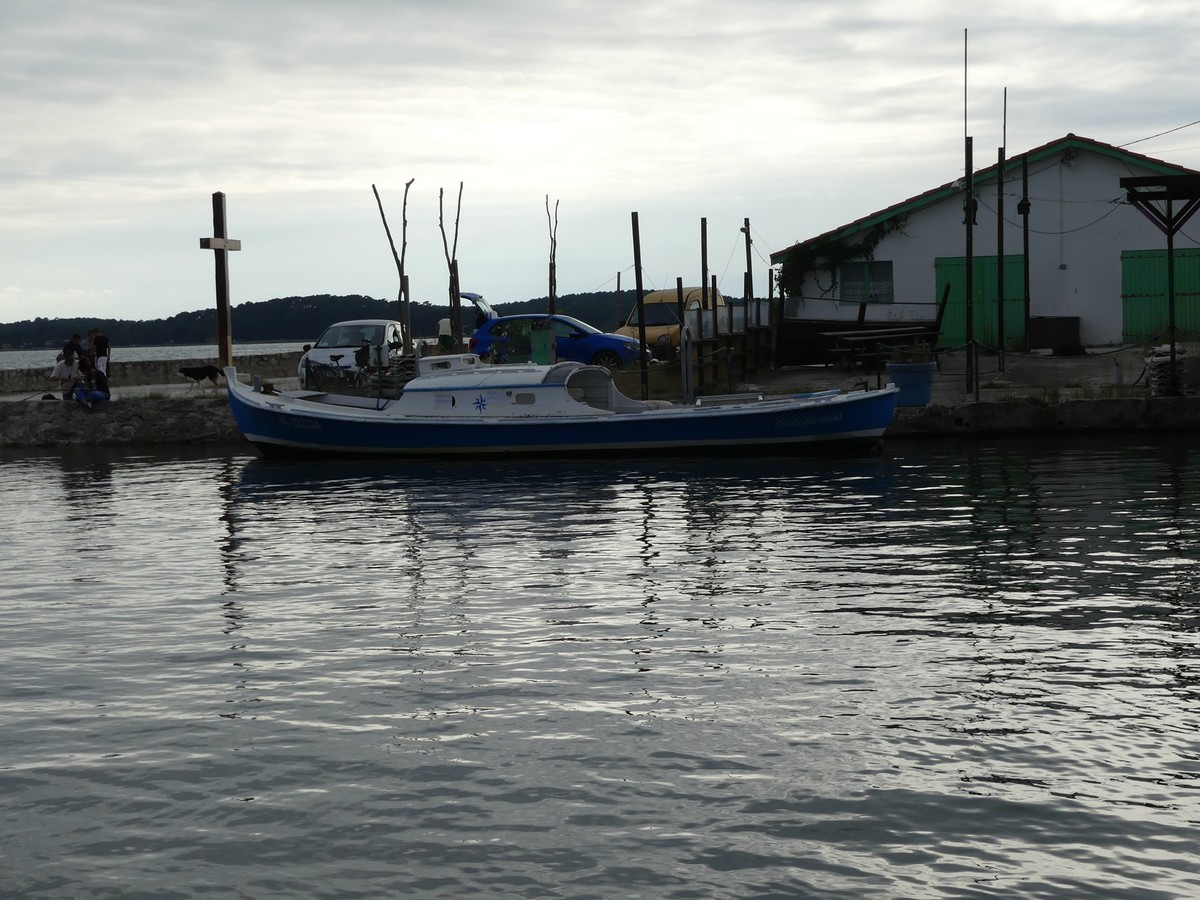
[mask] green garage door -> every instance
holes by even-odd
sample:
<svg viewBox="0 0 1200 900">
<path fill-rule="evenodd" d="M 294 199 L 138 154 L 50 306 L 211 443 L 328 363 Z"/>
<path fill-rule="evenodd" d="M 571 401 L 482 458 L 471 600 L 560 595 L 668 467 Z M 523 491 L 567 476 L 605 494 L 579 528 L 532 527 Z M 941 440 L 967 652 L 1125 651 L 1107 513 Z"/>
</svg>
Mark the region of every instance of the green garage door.
<svg viewBox="0 0 1200 900">
<path fill-rule="evenodd" d="M 944 346 L 960 346 L 966 342 L 966 257 L 936 258 L 935 265 L 939 297 L 944 285 L 950 283 L 951 290 L 942 326 L 940 343 Z M 973 286 L 974 292 L 973 319 L 975 340 L 986 347 L 998 349 L 997 256 L 974 258 Z M 1005 256 L 1004 279 L 1005 349 L 1013 349 L 1022 346 L 1025 336 L 1024 305 L 1024 256 Z"/>
<path fill-rule="evenodd" d="M 1121 253 L 1122 270 L 1123 341 L 1127 343 L 1163 343 L 1169 340 L 1169 317 L 1167 251 L 1163 249 L 1127 251 Z M 1175 249 L 1175 316 L 1177 340 L 1200 340 L 1200 249 Z"/>
</svg>

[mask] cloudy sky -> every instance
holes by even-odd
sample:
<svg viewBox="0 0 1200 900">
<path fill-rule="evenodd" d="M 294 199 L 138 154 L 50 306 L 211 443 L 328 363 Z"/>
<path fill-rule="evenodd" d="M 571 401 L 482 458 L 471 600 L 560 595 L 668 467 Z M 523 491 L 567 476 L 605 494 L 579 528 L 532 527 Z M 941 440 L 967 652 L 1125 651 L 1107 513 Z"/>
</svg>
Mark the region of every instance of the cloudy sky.
<svg viewBox="0 0 1200 900">
<path fill-rule="evenodd" d="M 1004 4 L 966 4 L 956 0 L 226 0 L 4 0 L 0 5 L 0 107 L 5 125 L 0 157 L 0 321 L 72 315 L 144 320 L 213 304 L 213 261 L 198 239 L 211 233 L 211 194 L 227 194 L 229 233 L 244 245 L 230 260 L 233 303 L 321 293 L 395 297 L 398 277 L 371 186 L 377 186 L 398 241 L 405 185 L 409 180 L 407 267 L 415 300 L 442 302 L 448 281 L 439 223 L 439 191 L 451 229 L 460 182 L 464 185 L 457 250 L 463 286 L 500 303 L 546 295 L 550 238 L 546 201 L 558 205 L 557 264 L 559 294 L 634 285 L 631 213 L 638 212 L 645 288 L 660 288 L 701 278 L 700 221 L 707 218 L 709 271 L 725 291 L 740 296 L 746 254 L 739 228 L 750 218 L 756 288 L 763 294 L 769 253 L 962 175 L 964 132 L 973 135 L 978 168 L 993 162 L 1004 139 L 1003 95 L 1007 88 L 1007 149 L 1011 156 L 1071 132 L 1200 169 L 1200 50 L 1194 0 L 1012 0 Z"/>
</svg>

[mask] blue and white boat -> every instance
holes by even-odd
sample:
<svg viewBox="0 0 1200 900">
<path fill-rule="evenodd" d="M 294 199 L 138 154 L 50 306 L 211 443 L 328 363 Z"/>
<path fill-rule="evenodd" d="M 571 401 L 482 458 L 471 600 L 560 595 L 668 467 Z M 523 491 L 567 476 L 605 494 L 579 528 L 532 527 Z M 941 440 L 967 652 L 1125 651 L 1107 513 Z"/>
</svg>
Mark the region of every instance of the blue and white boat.
<svg viewBox="0 0 1200 900">
<path fill-rule="evenodd" d="M 779 454 L 879 440 L 893 419 L 898 391 L 894 387 L 846 393 L 827 391 L 774 398 L 752 393 L 702 398 L 688 405 L 630 399 L 618 390 L 608 369 L 569 361 L 550 365 L 488 365 L 473 354 L 424 357 L 417 362 L 417 373 L 396 396 L 375 398 L 304 390 L 276 392 L 269 386 L 243 384 L 233 366 L 224 369 L 232 410 L 242 434 L 265 455 L 335 455 L 478 458 L 533 455 L 664 454 Z"/>
</svg>

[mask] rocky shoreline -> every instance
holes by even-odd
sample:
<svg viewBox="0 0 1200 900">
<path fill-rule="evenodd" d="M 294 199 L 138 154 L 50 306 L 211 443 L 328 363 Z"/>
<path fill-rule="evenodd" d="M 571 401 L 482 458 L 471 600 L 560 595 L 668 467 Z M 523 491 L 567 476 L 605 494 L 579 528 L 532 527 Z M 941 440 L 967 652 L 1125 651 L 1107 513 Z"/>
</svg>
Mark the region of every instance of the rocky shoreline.
<svg viewBox="0 0 1200 900">
<path fill-rule="evenodd" d="M 0 404 L 0 447 L 48 448 L 74 446 L 125 446 L 212 443 L 246 443 L 235 423 L 224 391 L 212 396 L 165 399 L 138 398 L 114 400 L 90 410 L 77 403 L 58 400 L 33 400 Z"/>
</svg>

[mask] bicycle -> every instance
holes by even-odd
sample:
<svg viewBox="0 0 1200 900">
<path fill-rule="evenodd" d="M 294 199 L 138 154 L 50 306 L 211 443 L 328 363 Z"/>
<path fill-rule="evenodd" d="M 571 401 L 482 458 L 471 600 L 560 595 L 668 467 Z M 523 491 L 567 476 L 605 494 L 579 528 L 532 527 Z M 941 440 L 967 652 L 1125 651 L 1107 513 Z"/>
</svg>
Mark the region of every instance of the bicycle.
<svg viewBox="0 0 1200 900">
<path fill-rule="evenodd" d="M 365 381 L 365 373 L 358 367 L 348 365 L 342 366 L 339 361 L 344 358 L 345 354 L 336 354 L 329 357 L 330 363 L 307 362 L 308 376 L 307 380 L 315 389 L 324 390 L 335 388 L 350 388 L 357 389 L 362 388 Z"/>
</svg>

